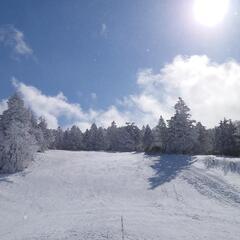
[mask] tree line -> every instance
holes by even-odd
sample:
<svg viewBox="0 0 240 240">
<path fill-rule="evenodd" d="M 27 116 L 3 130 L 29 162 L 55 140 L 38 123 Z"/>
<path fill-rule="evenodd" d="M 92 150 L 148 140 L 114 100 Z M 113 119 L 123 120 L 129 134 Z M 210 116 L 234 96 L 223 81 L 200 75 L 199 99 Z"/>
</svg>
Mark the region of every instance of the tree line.
<svg viewBox="0 0 240 240">
<path fill-rule="evenodd" d="M 60 126 L 56 129 L 48 129 L 45 119 L 41 117 L 38 120 L 31 110 L 25 107 L 24 102 L 20 95 L 16 93 L 8 99 L 8 109 L 0 115 L 0 173 L 11 173 L 23 170 L 33 159 L 35 152 L 43 152 L 48 149 L 70 150 L 77 151 L 112 151 L 116 152 L 133 151 L 152 153 L 185 154 L 212 154 L 219 155 L 240 156 L 240 123 L 225 119 L 221 120 L 218 126 L 208 129 L 199 122 L 191 119 L 190 109 L 180 97 L 174 107 L 175 111 L 174 115 L 167 121 L 161 116 L 156 126 L 152 128 L 148 125 L 142 127 L 141 129 L 133 123 L 127 122 L 125 126 L 118 127 L 114 121 L 108 128 L 97 127 L 94 122 L 90 128 L 83 132 L 75 125 L 69 129 L 63 130 Z"/>
</svg>

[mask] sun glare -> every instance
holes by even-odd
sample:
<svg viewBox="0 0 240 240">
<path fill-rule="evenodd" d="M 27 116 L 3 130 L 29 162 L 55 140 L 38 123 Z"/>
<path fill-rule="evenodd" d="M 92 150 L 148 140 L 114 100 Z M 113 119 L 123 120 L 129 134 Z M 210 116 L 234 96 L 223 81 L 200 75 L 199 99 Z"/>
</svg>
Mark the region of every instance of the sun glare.
<svg viewBox="0 0 240 240">
<path fill-rule="evenodd" d="M 193 9 L 194 11 L 194 16 L 197 21 L 201 24 L 210 27 L 212 27 L 216 25 L 222 21 L 227 13 L 229 6 L 229 0 L 195 0 Z"/>
</svg>

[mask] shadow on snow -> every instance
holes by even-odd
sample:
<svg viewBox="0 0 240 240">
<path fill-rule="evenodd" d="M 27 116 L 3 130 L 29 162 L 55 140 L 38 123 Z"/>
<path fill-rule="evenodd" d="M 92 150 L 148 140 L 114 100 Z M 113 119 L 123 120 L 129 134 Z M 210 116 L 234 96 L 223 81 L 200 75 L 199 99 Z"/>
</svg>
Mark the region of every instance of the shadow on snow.
<svg viewBox="0 0 240 240">
<path fill-rule="evenodd" d="M 154 163 L 151 166 L 155 173 L 154 176 L 149 178 L 148 180 L 150 185 L 150 189 L 154 189 L 159 186 L 176 178 L 179 173 L 183 170 L 189 168 L 189 166 L 193 163 L 192 158 L 191 156 L 183 155 L 173 155 L 175 154 L 170 155 L 166 154 L 160 155 L 150 155 L 148 154 L 145 156 L 153 160 Z"/>
<path fill-rule="evenodd" d="M 10 174 L 0 174 L 0 183 L 3 182 L 10 183 L 14 183 L 12 182 L 14 181 L 10 180 L 9 179 Z"/>
</svg>

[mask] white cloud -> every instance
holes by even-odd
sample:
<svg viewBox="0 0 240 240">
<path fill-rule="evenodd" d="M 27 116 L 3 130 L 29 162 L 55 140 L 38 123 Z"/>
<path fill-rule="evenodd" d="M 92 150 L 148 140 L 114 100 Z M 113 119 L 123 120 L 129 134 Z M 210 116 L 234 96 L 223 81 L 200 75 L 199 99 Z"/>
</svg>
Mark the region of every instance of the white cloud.
<svg viewBox="0 0 240 240">
<path fill-rule="evenodd" d="M 124 125 L 127 121 L 129 121 L 130 116 L 129 115 L 127 112 L 120 112 L 117 108 L 116 106 L 111 106 L 105 111 L 101 111 L 100 115 L 99 113 L 99 118 L 97 122 L 98 122 L 100 126 L 106 127 L 110 126 L 111 122 L 114 121 L 120 126 Z"/>
<path fill-rule="evenodd" d="M 42 116 L 45 117 L 48 123 L 50 128 L 55 128 L 59 125 L 58 119 L 63 116 L 69 121 L 73 121 L 77 119 L 85 119 L 86 117 L 81 108 L 79 104 L 70 104 L 65 96 L 61 92 L 55 96 L 50 96 L 44 95 L 41 91 L 36 88 L 32 86 L 28 86 L 23 83 L 19 82 L 14 79 L 13 81 L 14 85 L 18 91 L 22 94 L 26 104 L 30 106 L 38 116 Z"/>
<path fill-rule="evenodd" d="M 35 87 L 26 85 L 23 83 L 19 82 L 13 77 L 13 83 L 16 89 L 23 97 L 26 104 L 34 111 L 37 116 L 43 116 L 46 120 L 50 128 L 57 128 L 59 124 L 59 119 L 64 118 L 68 123 L 65 127 L 69 127 L 73 124 L 77 125 L 83 129 L 88 128 L 91 124 L 91 123 L 95 122 L 101 126 L 107 127 L 114 119 L 120 126 L 126 122 L 121 115 L 114 106 L 109 107 L 106 111 L 100 110 L 96 111 L 92 109 L 87 110 L 89 111 L 84 112 L 79 104 L 69 103 L 68 99 L 61 92 L 55 96 L 48 96 L 44 94 L 39 90 Z"/>
<path fill-rule="evenodd" d="M 102 36 L 106 37 L 107 33 L 107 25 L 104 23 L 102 23 L 100 33 Z"/>
<path fill-rule="evenodd" d="M 240 97 L 240 64 L 232 60 L 220 64 L 213 62 L 206 56 L 199 56 L 197 55 L 189 57 L 177 56 L 172 63 L 166 65 L 157 73 L 153 73 L 152 69 L 143 70 L 139 72 L 137 82 L 141 90 L 139 94 L 130 97 L 127 99 L 145 113 L 151 113 L 153 118 L 153 119 L 160 114 L 168 118 L 171 113 L 172 115 L 172 107 L 176 101 L 178 96 L 182 97 L 192 110 L 193 118 L 201 122 L 207 126 L 215 126 L 219 121 L 225 117 L 234 119 L 240 119 L 240 108 L 238 104 Z"/>
<path fill-rule="evenodd" d="M 1 27 L 0 28 L 0 43 L 4 44 L 4 45 L 12 48 L 15 56 L 21 56 L 19 55 L 25 56 L 29 56 L 33 54 L 33 50 L 31 48 L 25 41 L 23 32 L 22 32 L 14 27 L 13 25 L 5 25 Z"/>
<path fill-rule="evenodd" d="M 155 73 L 150 69 L 142 70 L 138 72 L 137 79 L 138 91 L 134 94 L 126 96 L 115 105 L 110 106 L 107 110 L 100 109 L 83 111 L 79 104 L 70 103 L 66 97 L 61 93 L 55 96 L 47 96 L 33 86 L 29 86 L 15 81 L 15 86 L 23 96 L 26 102 L 37 114 L 45 117 L 50 127 L 55 128 L 57 127 L 61 118 L 66 119 L 67 125 L 76 124 L 83 129 L 88 128 L 94 121 L 100 126 L 108 127 L 113 120 L 119 125 L 123 125 L 128 121 L 134 122 L 140 126 L 144 124 L 149 124 L 153 127 L 157 122 L 161 114 L 167 120 L 173 113 L 173 107 L 179 96 L 183 98 L 190 108 L 194 119 L 200 121 L 208 127 L 212 127 L 225 117 L 235 120 L 240 119 L 240 108 L 238 103 L 240 98 L 240 64 L 231 60 L 221 64 L 212 62 L 207 56 L 193 56 L 189 57 L 177 56 L 172 62 L 164 66 L 159 72 Z"/>
<path fill-rule="evenodd" d="M 92 100 L 96 100 L 97 98 L 97 94 L 93 92 L 92 91 L 91 96 Z"/>
</svg>

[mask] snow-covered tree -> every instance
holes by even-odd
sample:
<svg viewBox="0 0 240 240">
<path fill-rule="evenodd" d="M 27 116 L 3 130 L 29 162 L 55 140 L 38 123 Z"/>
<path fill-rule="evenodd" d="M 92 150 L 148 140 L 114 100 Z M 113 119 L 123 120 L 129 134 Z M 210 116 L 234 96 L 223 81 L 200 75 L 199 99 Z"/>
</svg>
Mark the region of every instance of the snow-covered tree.
<svg viewBox="0 0 240 240">
<path fill-rule="evenodd" d="M 145 130 L 142 141 L 143 141 L 143 150 L 146 152 L 148 152 L 152 150 L 152 149 L 154 138 L 151 128 L 150 128 L 148 124 L 145 129 Z"/>
<path fill-rule="evenodd" d="M 42 144 L 42 151 L 44 151 L 48 149 L 53 141 L 54 141 L 53 138 L 52 132 L 48 128 L 47 123 L 45 119 L 46 118 L 40 117 L 39 120 L 38 127 L 42 133 L 43 134 L 43 138 L 44 140 Z"/>
<path fill-rule="evenodd" d="M 89 148 L 89 144 L 88 144 L 90 137 L 90 133 L 89 129 L 86 129 L 86 130 L 83 135 L 83 142 L 84 150 L 91 150 Z"/>
<path fill-rule="evenodd" d="M 117 143 L 117 147 L 116 151 L 124 152 L 127 151 L 135 151 L 135 142 L 134 140 L 127 129 L 125 125 L 124 127 L 119 127 L 117 130 L 117 136 L 116 134 L 117 140 L 116 138 Z"/>
<path fill-rule="evenodd" d="M 17 93 L 8 100 L 8 109 L 5 111 L 3 113 L 0 120 L 0 172 L 5 173 L 12 173 L 23 170 L 33 159 L 34 152 L 37 150 L 35 137 L 31 133 L 31 127 L 32 127 L 30 111 L 24 107 L 24 103 L 21 97 Z"/>
<path fill-rule="evenodd" d="M 97 151 L 101 150 L 105 150 L 107 147 L 106 141 L 105 139 L 105 135 L 106 135 L 104 130 L 102 129 L 104 128 L 98 128 L 96 124 L 94 122 L 91 126 L 90 130 L 86 130 L 85 134 L 84 132 L 84 138 L 83 136 L 85 148 L 87 150 Z"/>
<path fill-rule="evenodd" d="M 99 141 L 98 145 L 98 149 L 101 150 L 107 150 L 108 146 L 108 144 L 106 138 L 107 133 L 106 129 L 105 129 L 101 127 L 98 128 L 97 140 Z"/>
<path fill-rule="evenodd" d="M 71 151 L 72 150 L 82 150 L 83 148 L 83 135 L 81 131 L 78 127 L 74 125 L 71 129 L 69 133 L 69 137 L 70 141 L 69 143 Z"/>
<path fill-rule="evenodd" d="M 194 149 L 194 153 L 199 154 L 210 154 L 213 150 L 213 138 L 211 135 L 211 131 L 207 130 L 199 121 L 196 125 L 195 129 L 197 136 L 197 140 Z"/>
<path fill-rule="evenodd" d="M 236 134 L 237 132 L 236 126 L 233 124 L 231 120 L 224 119 L 222 122 L 221 120 L 219 126 L 215 128 L 215 149 L 217 154 L 228 155 L 237 155 L 239 151 L 238 148 L 238 138 Z"/>
<path fill-rule="evenodd" d="M 189 114 L 190 110 L 183 100 L 180 97 L 177 103 L 176 103 L 174 107 L 175 109 L 175 113 L 173 117 L 169 120 L 168 121 L 168 139 L 166 149 L 167 152 L 172 153 L 188 154 L 193 152 L 197 139 L 197 135 L 193 125 L 194 121 L 190 119 L 191 115 Z"/>
<path fill-rule="evenodd" d="M 52 130 L 52 134 L 54 137 L 54 141 L 51 147 L 53 149 L 64 149 L 64 132 L 60 126 L 56 129 L 58 130 Z"/>
<path fill-rule="evenodd" d="M 153 151 L 164 152 L 166 151 L 166 146 L 168 138 L 168 130 L 164 119 L 161 115 L 158 124 L 153 130 L 154 141 L 153 144 Z"/>
<path fill-rule="evenodd" d="M 125 128 L 125 129 L 128 134 L 130 139 L 129 138 L 129 142 L 133 142 L 131 143 L 132 147 L 128 146 L 131 150 L 132 151 L 140 151 L 141 149 L 141 130 L 134 124 L 136 123 L 128 123 L 127 121 Z"/>
<path fill-rule="evenodd" d="M 63 144 L 62 149 L 65 150 L 73 150 L 71 149 L 72 145 L 70 137 L 70 129 L 66 129 L 63 134 Z"/>
<path fill-rule="evenodd" d="M 39 126 L 37 120 L 34 114 L 32 113 L 30 113 L 31 116 L 30 117 L 31 125 L 30 134 L 34 136 L 36 140 L 38 147 L 38 152 L 44 152 L 46 150 L 46 146 L 44 137 L 42 129 Z"/>
<path fill-rule="evenodd" d="M 107 128 L 106 135 L 106 146 L 107 150 L 113 151 L 117 151 L 118 150 L 118 146 L 117 139 L 118 129 L 116 124 L 114 120 L 111 124 L 111 126 Z"/>
</svg>

